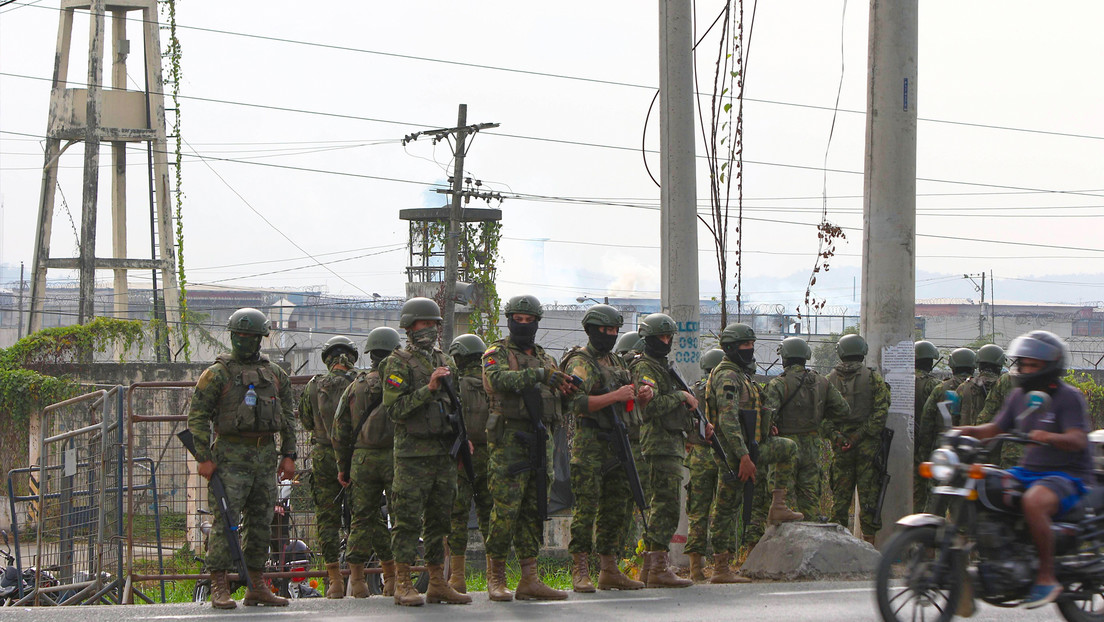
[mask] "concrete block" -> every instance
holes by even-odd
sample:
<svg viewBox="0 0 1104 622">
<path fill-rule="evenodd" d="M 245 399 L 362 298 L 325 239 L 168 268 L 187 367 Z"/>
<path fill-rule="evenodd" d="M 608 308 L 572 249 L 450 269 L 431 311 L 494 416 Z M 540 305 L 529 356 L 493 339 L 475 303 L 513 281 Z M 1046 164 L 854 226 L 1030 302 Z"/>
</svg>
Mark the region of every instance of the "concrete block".
<svg viewBox="0 0 1104 622">
<path fill-rule="evenodd" d="M 750 578 L 787 581 L 824 579 L 831 578 L 863 578 L 872 577 L 881 556 L 873 546 L 855 537 L 847 530 L 835 523 L 826 524 L 807 522 L 797 522 L 768 527 L 763 537 L 749 555 L 740 570 L 741 574 Z"/>
</svg>

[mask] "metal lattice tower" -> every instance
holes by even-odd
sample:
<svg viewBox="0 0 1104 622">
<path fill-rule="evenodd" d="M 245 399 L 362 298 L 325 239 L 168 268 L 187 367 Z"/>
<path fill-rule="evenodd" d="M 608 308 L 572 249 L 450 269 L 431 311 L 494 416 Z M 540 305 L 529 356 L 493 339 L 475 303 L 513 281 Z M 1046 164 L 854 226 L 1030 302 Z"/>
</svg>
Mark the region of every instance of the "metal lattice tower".
<svg viewBox="0 0 1104 622">
<path fill-rule="evenodd" d="M 156 0 L 62 0 L 49 110 L 43 174 L 32 277 L 29 331 L 41 330 L 49 268 L 80 271 L 79 323 L 87 322 L 95 315 L 94 296 L 96 269 L 114 271 L 114 316 L 125 318 L 128 312 L 128 270 L 160 270 L 165 313 L 161 315 L 155 303 L 153 316 L 163 318 L 169 327 L 169 351 L 176 351 L 171 328 L 179 326 L 180 312 L 167 156 L 165 114 L 157 5 Z M 84 142 L 84 166 L 79 251 L 77 258 L 58 258 L 50 256 L 50 243 L 59 161 L 66 149 L 79 142 Z M 152 258 L 127 258 L 126 205 L 126 143 L 146 143 L 151 161 L 151 192 L 154 196 L 155 214 L 151 214 Z M 95 248 L 101 141 L 111 143 L 112 258 L 97 258 Z M 74 16 L 76 9 L 90 10 L 88 73 L 85 83 L 67 80 Z M 145 91 L 126 90 L 126 60 L 131 44 L 125 37 L 129 12 L 139 12 L 140 17 L 129 19 L 142 27 Z M 111 18 L 112 61 L 110 89 L 103 86 L 105 26 L 108 12 Z"/>
</svg>

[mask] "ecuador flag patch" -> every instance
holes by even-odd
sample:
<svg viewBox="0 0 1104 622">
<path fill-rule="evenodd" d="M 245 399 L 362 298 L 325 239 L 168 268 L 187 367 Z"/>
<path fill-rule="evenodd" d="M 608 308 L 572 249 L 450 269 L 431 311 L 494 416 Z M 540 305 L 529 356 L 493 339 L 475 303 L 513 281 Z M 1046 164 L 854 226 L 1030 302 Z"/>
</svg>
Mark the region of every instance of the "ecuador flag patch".
<svg viewBox="0 0 1104 622">
<path fill-rule="evenodd" d="M 397 388 L 401 387 L 405 381 L 402 378 L 394 374 L 388 376 L 386 382 L 391 386 Z"/>
</svg>

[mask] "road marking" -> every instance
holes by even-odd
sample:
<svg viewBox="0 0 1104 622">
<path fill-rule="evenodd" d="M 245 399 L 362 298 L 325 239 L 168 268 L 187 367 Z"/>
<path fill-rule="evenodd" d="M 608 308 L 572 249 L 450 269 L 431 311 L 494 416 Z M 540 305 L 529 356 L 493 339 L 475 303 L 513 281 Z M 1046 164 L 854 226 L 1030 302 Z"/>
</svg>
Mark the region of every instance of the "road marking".
<svg viewBox="0 0 1104 622">
<path fill-rule="evenodd" d="M 799 595 L 803 595 L 808 594 L 812 595 L 819 594 L 842 593 L 857 592 L 869 592 L 874 590 L 873 586 L 868 588 L 847 588 L 824 590 L 798 591 L 788 591 L 764 593 L 760 596 L 776 596 Z"/>
<path fill-rule="evenodd" d="M 606 598 L 591 600 L 542 601 L 531 601 L 526 604 L 534 605 L 563 605 L 586 604 L 603 604 L 617 602 L 637 602 L 650 601 L 671 600 L 671 597 L 665 597 L 658 596 L 654 597 L 633 597 L 611 598 Z"/>
</svg>

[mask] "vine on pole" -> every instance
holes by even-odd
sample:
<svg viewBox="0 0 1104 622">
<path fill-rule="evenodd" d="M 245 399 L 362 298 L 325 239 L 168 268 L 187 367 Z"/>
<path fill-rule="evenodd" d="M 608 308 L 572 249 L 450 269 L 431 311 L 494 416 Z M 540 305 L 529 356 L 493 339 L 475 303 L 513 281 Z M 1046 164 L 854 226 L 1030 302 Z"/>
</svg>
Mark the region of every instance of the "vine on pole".
<svg viewBox="0 0 1104 622">
<path fill-rule="evenodd" d="M 181 57 L 181 46 L 177 35 L 176 12 L 176 0 L 159 0 L 160 7 L 166 16 L 169 36 L 165 51 L 161 56 L 169 61 L 168 79 L 164 81 L 172 85 L 171 94 L 174 112 L 173 134 L 175 138 L 174 155 L 175 239 L 177 251 L 177 267 L 179 294 L 180 315 L 182 324 L 179 328 L 182 347 L 181 351 L 186 361 L 190 361 L 191 347 L 187 327 L 193 319 L 187 308 L 187 282 L 184 265 L 184 243 L 182 209 L 185 196 L 182 189 L 182 143 L 181 134 L 180 85 L 182 80 Z"/>
</svg>

